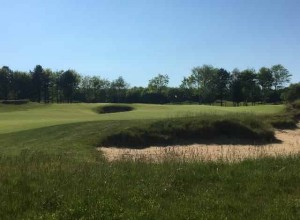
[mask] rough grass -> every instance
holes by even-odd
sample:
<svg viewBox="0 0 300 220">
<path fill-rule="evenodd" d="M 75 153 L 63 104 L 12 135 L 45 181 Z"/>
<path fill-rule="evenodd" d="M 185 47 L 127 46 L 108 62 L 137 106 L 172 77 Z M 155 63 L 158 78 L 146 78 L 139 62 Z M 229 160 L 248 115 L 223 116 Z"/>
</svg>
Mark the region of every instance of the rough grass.
<svg viewBox="0 0 300 220">
<path fill-rule="evenodd" d="M 272 125 L 274 128 L 281 129 L 295 129 L 297 128 L 297 124 L 298 120 L 296 119 L 294 114 L 292 114 L 289 112 L 278 115 L 272 116 L 265 118 L 265 121 Z"/>
<path fill-rule="evenodd" d="M 141 148 L 150 146 L 175 145 L 182 143 L 186 144 L 207 142 L 212 143 L 216 143 L 222 141 L 235 141 L 235 143 L 249 143 L 269 142 L 275 140 L 273 128 L 263 121 L 256 120 L 253 114 L 245 114 L 231 115 L 233 114 L 221 115 L 208 114 L 206 115 L 202 115 L 191 117 L 166 119 L 150 123 L 149 125 L 130 127 L 129 128 L 107 136 L 100 141 L 99 146 L 113 146 L 133 148 Z"/>
<path fill-rule="evenodd" d="M 294 117 L 298 120 L 300 120 L 300 100 L 297 100 L 291 104 L 291 109 L 293 112 Z"/>
<path fill-rule="evenodd" d="M 295 129 L 297 128 L 297 124 L 300 118 L 300 101 L 295 101 L 294 103 L 288 104 L 283 112 L 279 114 L 265 116 L 264 120 L 269 123 L 275 128 L 282 129 Z"/>
<path fill-rule="evenodd" d="M 248 160 L 240 163 L 204 162 L 183 163 L 171 160 L 158 164 L 124 161 L 109 163 L 97 156 L 88 161 L 76 161 L 64 154 L 51 155 L 26 151 L 17 156 L 0 158 L 0 199 L 0 219 L 298 219 L 300 214 L 300 174 L 300 156 L 296 156 L 273 158 L 265 158 L 257 160 Z"/>
<path fill-rule="evenodd" d="M 285 110 L 278 114 L 274 115 L 265 115 L 263 116 L 243 113 L 237 114 L 205 114 L 167 119 L 154 122 L 147 126 L 141 125 L 129 128 L 112 134 L 105 137 L 100 141 L 99 146 L 111 147 L 142 148 L 152 146 L 175 145 L 182 144 L 207 143 L 229 144 L 256 144 L 276 141 L 275 140 L 273 128 L 282 129 L 296 129 L 299 117 L 299 108 L 297 101 L 291 105 L 287 106 Z"/>
<path fill-rule="evenodd" d="M 127 105 L 107 105 L 103 106 L 100 106 L 96 108 L 95 109 L 96 112 L 100 114 L 112 113 L 125 112 L 134 110 L 135 109 L 131 106 Z"/>
<path fill-rule="evenodd" d="M 300 110 L 300 99 L 295 101 L 291 104 L 293 108 Z"/>
</svg>

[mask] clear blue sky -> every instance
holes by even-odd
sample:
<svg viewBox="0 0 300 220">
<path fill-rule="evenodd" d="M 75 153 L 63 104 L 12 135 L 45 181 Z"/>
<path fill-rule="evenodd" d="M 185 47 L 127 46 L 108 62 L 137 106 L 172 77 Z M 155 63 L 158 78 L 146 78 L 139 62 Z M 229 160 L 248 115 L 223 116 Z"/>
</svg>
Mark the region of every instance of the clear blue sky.
<svg viewBox="0 0 300 220">
<path fill-rule="evenodd" d="M 134 0 L 36 0 L 0 0 L 0 7 L 0 65 L 6 65 L 15 70 L 31 70 L 37 64 L 56 70 L 73 68 L 83 75 L 99 75 L 105 78 L 114 79 L 121 75 L 133 86 L 147 85 L 148 80 L 159 73 L 170 75 L 170 84 L 174 86 L 179 85 L 183 77 L 188 75 L 192 67 L 207 64 L 225 68 L 230 71 L 236 67 L 240 69 L 249 68 L 258 68 L 280 63 L 286 67 L 293 75 L 293 82 L 300 82 L 300 0 Z"/>
</svg>

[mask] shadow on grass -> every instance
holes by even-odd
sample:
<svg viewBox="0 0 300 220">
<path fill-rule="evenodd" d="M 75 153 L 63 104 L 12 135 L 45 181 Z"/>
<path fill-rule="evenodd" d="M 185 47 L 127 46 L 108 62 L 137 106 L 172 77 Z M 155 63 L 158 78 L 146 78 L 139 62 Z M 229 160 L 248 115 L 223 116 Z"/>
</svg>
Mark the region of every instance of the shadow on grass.
<svg viewBox="0 0 300 220">
<path fill-rule="evenodd" d="M 214 139 L 192 140 L 193 139 L 187 140 L 174 140 L 170 142 L 161 143 L 155 143 L 151 144 L 147 143 L 136 145 L 138 144 L 107 144 L 103 141 L 98 147 L 112 148 L 129 149 L 145 149 L 151 147 L 160 147 L 165 148 L 163 147 L 177 146 L 181 146 L 197 144 L 210 145 L 233 145 L 233 146 L 237 145 L 250 146 L 248 145 L 259 147 L 271 144 L 278 144 L 282 143 L 282 141 L 274 137 L 274 139 L 268 141 L 264 140 L 256 140 L 256 141 L 248 139 L 240 139 L 236 138 L 232 139 L 232 138 L 221 137 L 221 138 L 218 137 Z"/>
<path fill-rule="evenodd" d="M 205 118 L 182 118 L 163 120 L 152 123 L 147 126 L 130 127 L 121 131 L 109 135 L 105 137 L 99 142 L 98 146 L 140 149 L 146 148 L 152 146 L 170 146 L 179 145 L 202 144 L 217 144 L 222 145 L 226 144 L 237 145 L 263 145 L 273 143 L 280 143 L 280 140 L 276 139 L 273 128 L 269 124 L 244 114 L 242 117 L 238 116 L 233 117 L 219 116 L 213 116 Z"/>
<path fill-rule="evenodd" d="M 300 117 L 300 101 L 297 101 L 293 103 L 287 105 L 284 112 L 283 113 L 271 116 L 266 116 L 265 118 L 261 118 L 261 120 L 265 120 L 267 123 L 271 124 L 274 128 L 279 129 L 281 129 L 294 130 L 298 128 L 297 124 L 299 123 Z"/>
<path fill-rule="evenodd" d="M 94 109 L 97 113 L 101 114 L 114 113 L 123 112 L 132 111 L 135 109 L 131 106 L 127 105 L 123 105 L 117 104 L 119 105 L 107 105 L 98 107 Z"/>
</svg>

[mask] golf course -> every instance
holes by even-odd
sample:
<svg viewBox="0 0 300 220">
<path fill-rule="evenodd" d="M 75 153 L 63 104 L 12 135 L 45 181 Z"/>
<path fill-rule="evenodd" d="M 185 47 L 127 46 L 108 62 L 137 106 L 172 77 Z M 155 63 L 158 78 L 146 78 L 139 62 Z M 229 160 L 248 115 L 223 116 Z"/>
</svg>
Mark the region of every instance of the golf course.
<svg viewBox="0 0 300 220">
<path fill-rule="evenodd" d="M 23 105 L 0 105 L 0 151 L 8 154 L 21 152 L 23 149 L 58 153 L 62 150 L 68 152 L 85 152 L 84 155 L 88 156 L 91 151 L 95 151 L 95 142 L 109 134 L 122 129 L 152 121 L 163 119 L 193 117 L 201 115 L 205 117 L 215 117 L 215 115 L 225 116 L 230 115 L 249 115 L 253 118 L 261 116 L 261 117 L 279 114 L 284 111 L 284 105 L 268 105 L 248 106 L 236 108 L 234 107 L 228 107 L 197 105 L 158 105 L 132 104 L 133 111 L 104 114 L 97 113 L 97 107 L 105 106 L 109 104 L 50 104 L 48 105 L 33 103 Z"/>
<path fill-rule="evenodd" d="M 37 1 L 18 1 L 1 1 L 0 16 L 2 31 L 0 41 L 0 220 L 230 220 L 241 219 L 300 220 L 300 28 L 300 0 L 253 1 L 233 0 L 169 0 L 81 1 L 61 0 Z"/>
<path fill-rule="evenodd" d="M 264 105 L 232 107 L 201 105 L 108 104 L 47 104 L 29 103 L 20 105 L 0 104 L 0 184 L 1 188 L 0 219 L 7 219 L 203 219 L 250 218 L 254 219 L 259 218 L 297 219 L 300 212 L 299 206 L 300 158 L 299 154 L 291 154 L 244 159 L 233 163 L 222 159 L 209 160 L 201 158 L 185 161 L 169 153 L 163 160 L 151 161 L 141 158 L 127 158 L 121 157 L 117 160 L 110 160 L 101 148 L 126 150 L 132 141 L 138 144 L 134 138 L 139 136 L 156 140 L 156 136 L 145 136 L 145 134 L 158 132 L 172 138 L 173 130 L 178 137 L 182 132 L 180 125 L 192 132 L 204 131 L 209 137 L 209 132 L 223 132 L 224 124 L 234 132 L 227 132 L 227 140 L 237 139 L 236 135 L 246 135 L 244 140 L 267 137 L 256 149 L 274 142 L 268 138 L 277 130 L 275 121 L 278 116 L 286 114 L 286 105 Z M 191 139 L 200 144 L 216 143 L 218 137 L 213 133 L 213 139 Z M 116 134 L 119 140 L 129 140 L 124 147 L 113 144 Z M 167 142 L 157 148 L 168 149 Z M 180 149 L 188 149 L 189 145 L 180 145 Z M 141 148 L 134 144 L 133 150 Z M 187 137 L 184 133 L 179 141 Z M 234 124 L 226 124 L 230 121 L 237 122 Z M 242 147 L 245 142 L 238 142 Z M 202 151 L 202 156 L 209 151 Z M 149 149 L 143 145 L 142 149 Z M 111 143 L 106 146 L 102 143 Z M 146 130 L 151 128 L 153 132 Z"/>
<path fill-rule="evenodd" d="M 129 120 L 136 120 L 159 119 L 175 117 L 183 117 L 187 115 L 204 114 L 248 113 L 256 115 L 268 115 L 282 112 L 284 109 L 284 105 L 269 105 L 247 106 L 237 108 L 233 107 L 208 106 L 190 105 L 164 105 L 142 104 L 132 104 L 134 110 L 129 112 L 121 112 L 113 114 L 99 114 L 94 110 L 98 107 L 108 105 L 106 104 L 54 104 L 46 105 L 34 103 L 23 105 L 0 105 L 0 118 L 1 122 L 0 129 L 0 134 L 5 133 L 9 133 L 37 128 L 47 127 L 55 125 L 60 125 L 84 122 L 118 121 Z"/>
</svg>

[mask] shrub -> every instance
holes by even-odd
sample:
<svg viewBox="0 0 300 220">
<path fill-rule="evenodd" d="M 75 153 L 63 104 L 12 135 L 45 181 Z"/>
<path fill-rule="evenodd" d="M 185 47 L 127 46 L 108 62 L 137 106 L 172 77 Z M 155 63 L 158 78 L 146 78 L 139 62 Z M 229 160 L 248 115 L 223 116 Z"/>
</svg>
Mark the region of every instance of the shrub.
<svg viewBox="0 0 300 220">
<path fill-rule="evenodd" d="M 300 110 L 300 99 L 297 100 L 292 103 L 292 107 L 295 109 Z"/>
<path fill-rule="evenodd" d="M 295 83 L 297 84 L 291 84 L 282 95 L 285 100 L 291 103 L 297 100 L 298 99 L 300 99 L 300 83 Z"/>
</svg>

